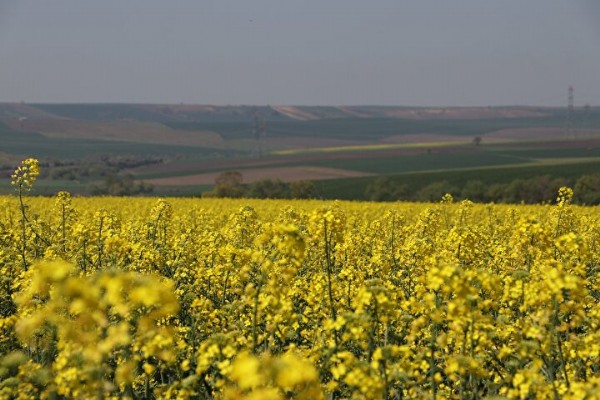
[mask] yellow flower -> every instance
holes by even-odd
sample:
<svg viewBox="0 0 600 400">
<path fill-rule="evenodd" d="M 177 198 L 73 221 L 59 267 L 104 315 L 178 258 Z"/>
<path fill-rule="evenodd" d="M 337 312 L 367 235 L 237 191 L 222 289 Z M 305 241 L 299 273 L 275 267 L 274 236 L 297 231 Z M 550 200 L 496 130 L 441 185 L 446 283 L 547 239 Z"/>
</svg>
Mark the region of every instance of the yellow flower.
<svg viewBox="0 0 600 400">
<path fill-rule="evenodd" d="M 256 387 L 263 383 L 263 378 L 260 373 L 261 365 L 259 360 L 254 356 L 248 353 L 240 353 L 233 363 L 230 376 L 237 384 L 242 389 L 251 389 Z"/>
<path fill-rule="evenodd" d="M 25 189 L 26 190 L 30 190 L 32 186 L 35 182 L 40 172 L 39 167 L 39 163 L 37 159 L 33 158 L 27 158 L 21 162 L 21 164 L 14 172 L 11 176 L 12 181 L 11 182 L 12 185 L 17 186 L 17 190 Z"/>
</svg>

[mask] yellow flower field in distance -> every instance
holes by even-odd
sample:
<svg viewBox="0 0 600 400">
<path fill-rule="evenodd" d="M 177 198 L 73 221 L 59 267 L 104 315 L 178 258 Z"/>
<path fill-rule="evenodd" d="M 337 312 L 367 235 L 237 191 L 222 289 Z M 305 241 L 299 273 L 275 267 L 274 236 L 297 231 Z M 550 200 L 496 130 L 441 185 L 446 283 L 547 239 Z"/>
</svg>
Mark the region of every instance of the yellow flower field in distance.
<svg viewBox="0 0 600 400">
<path fill-rule="evenodd" d="M 563 188 L 555 205 L 532 206 L 480 205 L 465 201 L 456 204 L 448 194 L 437 204 L 201 199 L 113 198 L 73 198 L 63 191 L 53 198 L 28 197 L 24 191 L 0 199 L 0 399 L 68 398 L 287 399 L 441 399 L 450 398 L 591 399 L 600 397 L 600 208 L 571 206 L 572 190 Z M 29 187 L 36 180 L 26 176 L 18 182 Z"/>
</svg>

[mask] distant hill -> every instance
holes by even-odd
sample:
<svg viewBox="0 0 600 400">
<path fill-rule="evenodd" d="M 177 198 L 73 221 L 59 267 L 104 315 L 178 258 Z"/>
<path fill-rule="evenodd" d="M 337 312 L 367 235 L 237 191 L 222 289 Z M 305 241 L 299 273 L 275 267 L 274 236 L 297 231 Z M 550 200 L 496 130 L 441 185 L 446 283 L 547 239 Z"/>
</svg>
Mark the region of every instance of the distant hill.
<svg viewBox="0 0 600 400">
<path fill-rule="evenodd" d="M 225 106 L 173 104 L 46 104 L 0 103 L 0 119 L 13 118 L 51 119 L 70 119 L 92 121 L 110 121 L 126 119 L 150 122 L 199 122 L 222 121 L 245 121 L 258 115 L 262 118 L 275 121 L 298 120 L 304 121 L 313 120 L 352 118 L 389 118 L 412 119 L 472 119 L 542 117 L 555 114 L 558 110 L 554 108 L 508 106 L 509 107 L 462 107 L 440 108 L 388 106 L 345 106 L 341 107 L 325 106 Z"/>
<path fill-rule="evenodd" d="M 357 196 L 356 190 L 364 194 L 366 184 L 379 176 L 402 174 L 402 181 L 410 174 L 437 172 L 464 174 L 466 170 L 499 170 L 526 166 L 542 170 L 550 166 L 580 166 L 581 173 L 596 167 L 600 153 L 600 107 L 576 108 L 570 116 L 565 108 L 506 106 L 495 107 L 309 106 L 265 105 L 122 104 L 46 104 L 0 103 L 0 178 L 0 192 L 10 192 L 9 176 L 20 159 L 32 156 L 41 159 L 44 175 L 37 186 L 41 193 L 54 193 L 58 187 L 81 193 L 93 187 L 100 191 L 102 181 L 127 174 L 154 184 L 158 193 L 175 194 L 196 193 L 196 188 L 212 184 L 217 176 L 224 171 L 237 170 L 243 174 L 245 182 L 250 183 L 264 179 L 340 181 L 348 199 Z M 344 185 L 353 179 L 363 182 L 362 186 Z M 342 196 L 342 191 L 332 190 L 336 196 Z M 482 179 L 492 174 L 482 172 Z"/>
</svg>

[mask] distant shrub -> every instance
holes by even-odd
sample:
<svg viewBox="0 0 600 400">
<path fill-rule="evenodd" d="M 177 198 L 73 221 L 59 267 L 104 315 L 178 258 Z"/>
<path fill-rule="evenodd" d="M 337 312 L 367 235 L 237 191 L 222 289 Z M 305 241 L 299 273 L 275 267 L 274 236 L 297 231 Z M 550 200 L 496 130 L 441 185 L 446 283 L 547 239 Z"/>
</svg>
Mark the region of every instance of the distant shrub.
<svg viewBox="0 0 600 400">
<path fill-rule="evenodd" d="M 580 177 L 576 182 L 574 187 L 575 195 L 575 200 L 579 203 L 589 205 L 596 205 L 600 204 L 600 174 L 596 174 L 592 175 L 585 175 Z"/>
<path fill-rule="evenodd" d="M 89 194 L 94 195 L 126 196 L 149 194 L 153 193 L 154 189 L 153 185 L 147 183 L 142 181 L 135 181 L 134 177 L 128 174 L 123 176 L 115 175 L 108 176 L 102 183 L 90 185 Z"/>
</svg>

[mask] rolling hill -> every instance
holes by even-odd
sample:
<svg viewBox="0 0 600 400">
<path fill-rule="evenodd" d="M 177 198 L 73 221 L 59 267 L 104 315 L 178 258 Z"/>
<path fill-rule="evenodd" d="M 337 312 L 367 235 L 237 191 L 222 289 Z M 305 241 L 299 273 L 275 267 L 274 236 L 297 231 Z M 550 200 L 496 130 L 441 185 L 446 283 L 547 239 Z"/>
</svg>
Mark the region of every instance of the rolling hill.
<svg viewBox="0 0 600 400">
<path fill-rule="evenodd" d="M 551 158 L 553 165 L 564 163 L 584 165 L 600 157 L 600 108 L 577 109 L 568 124 L 566 109 L 535 107 L 466 107 L 444 108 L 377 106 L 222 106 L 175 104 L 42 104 L 0 103 L 0 174 L 7 177 L 19 158 L 31 156 L 41 159 L 47 173 L 38 186 L 40 193 L 51 193 L 56 186 L 67 181 L 72 191 L 84 193 L 90 185 L 114 174 L 129 174 L 154 184 L 156 193 L 173 194 L 191 194 L 198 188 L 207 188 L 221 171 L 238 170 L 251 182 L 267 178 L 288 181 L 301 179 L 339 181 L 357 179 L 368 180 L 381 175 L 390 176 L 471 170 L 546 165 Z M 10 191 L 5 182 L 0 182 L 0 191 Z"/>
</svg>

